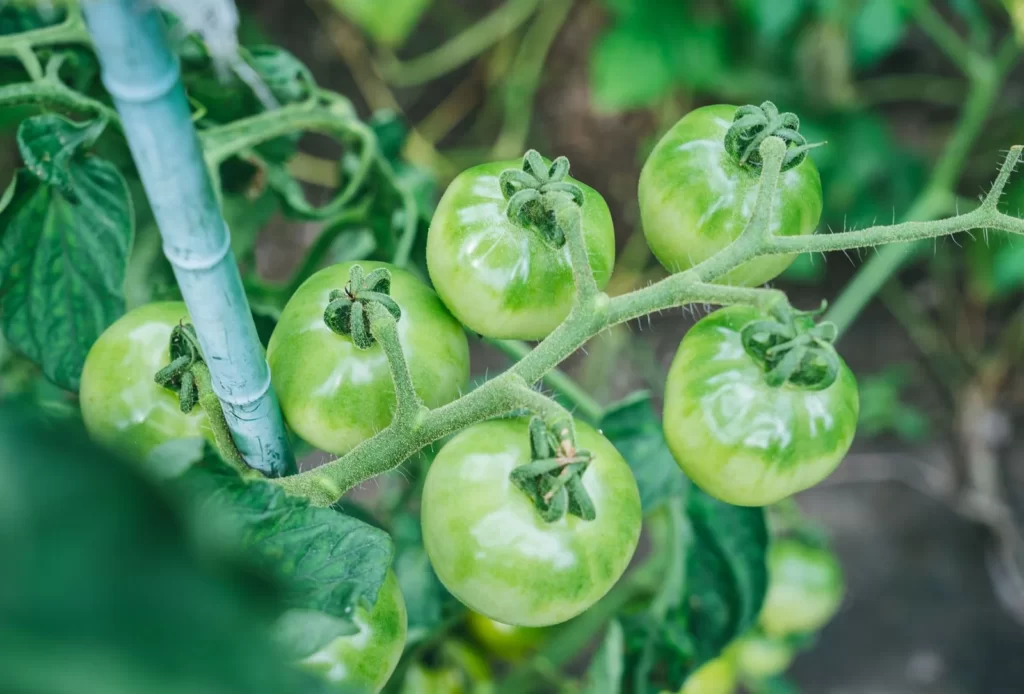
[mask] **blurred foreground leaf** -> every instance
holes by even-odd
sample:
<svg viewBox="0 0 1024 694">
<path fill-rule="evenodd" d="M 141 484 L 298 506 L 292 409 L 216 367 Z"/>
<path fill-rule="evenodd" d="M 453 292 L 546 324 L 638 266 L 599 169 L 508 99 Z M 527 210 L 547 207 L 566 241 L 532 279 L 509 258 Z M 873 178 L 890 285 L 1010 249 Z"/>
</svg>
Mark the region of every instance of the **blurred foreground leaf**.
<svg viewBox="0 0 1024 694">
<path fill-rule="evenodd" d="M 270 635 L 269 627 L 284 607 L 277 589 L 239 561 L 197 550 L 180 513 L 140 471 L 97 448 L 75 427 L 46 428 L 10 408 L 0 409 L 0 613 L 0 691 L 16 694 L 167 694 L 173 692 L 202 692 L 206 694 L 325 694 L 333 689 L 292 668 Z"/>
</svg>

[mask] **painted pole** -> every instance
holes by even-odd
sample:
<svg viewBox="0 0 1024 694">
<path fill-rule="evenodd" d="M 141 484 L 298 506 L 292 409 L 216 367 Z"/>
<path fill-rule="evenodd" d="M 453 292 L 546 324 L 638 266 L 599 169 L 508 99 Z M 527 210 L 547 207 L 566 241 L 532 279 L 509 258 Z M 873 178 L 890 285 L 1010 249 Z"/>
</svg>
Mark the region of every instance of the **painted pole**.
<svg viewBox="0 0 1024 694">
<path fill-rule="evenodd" d="M 170 49 L 163 20 L 153 4 L 144 0 L 86 0 L 82 7 L 100 64 L 103 83 L 112 97 L 162 237 L 164 253 L 169 260 L 193 322 L 212 377 L 212 387 L 223 404 L 225 416 L 237 446 L 249 465 L 267 474 L 280 476 L 295 470 L 282 416 L 270 382 L 270 373 L 249 308 L 227 229 L 191 118 L 176 56 Z"/>
</svg>

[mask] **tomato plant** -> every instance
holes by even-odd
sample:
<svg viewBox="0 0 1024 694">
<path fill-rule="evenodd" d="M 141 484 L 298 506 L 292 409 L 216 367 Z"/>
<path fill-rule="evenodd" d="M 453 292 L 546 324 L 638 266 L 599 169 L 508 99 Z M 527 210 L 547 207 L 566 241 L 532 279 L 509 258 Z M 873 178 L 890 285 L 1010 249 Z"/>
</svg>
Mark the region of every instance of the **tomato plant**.
<svg viewBox="0 0 1024 694">
<path fill-rule="evenodd" d="M 446 188 L 432 220 L 427 241 L 427 259 L 431 280 L 442 299 L 455 316 L 471 330 L 490 337 L 541 340 L 566 318 L 572 305 L 574 286 L 569 251 L 558 231 L 544 228 L 550 221 L 542 209 L 533 212 L 527 204 L 525 215 L 510 220 L 506 210 L 506 192 L 500 182 L 503 172 L 516 169 L 518 162 L 503 161 L 480 165 L 462 173 Z M 557 184 L 577 186 L 581 196 L 580 226 L 595 280 L 602 289 L 610 278 L 615 256 L 615 241 L 610 212 L 600 193 L 567 176 L 568 163 L 561 172 L 537 156 L 536 160 L 527 157 L 524 168 L 532 178 L 531 185 Z"/>
<path fill-rule="evenodd" d="M 586 425 L 577 422 L 577 442 L 594 456 L 582 479 L 596 511 L 596 518 L 588 521 L 568 513 L 552 523 L 543 519 L 528 496 L 508 480 L 514 469 L 530 463 L 532 454 L 529 428 L 525 419 L 487 421 L 462 431 L 439 451 L 428 471 L 423 493 L 422 514 L 425 547 L 439 578 L 452 593 L 474 611 L 507 624 L 530 626 L 555 625 L 579 614 L 603 596 L 621 576 L 633 554 L 639 538 L 641 514 L 636 484 L 623 458 L 606 439 Z"/>
<path fill-rule="evenodd" d="M 852 443 L 858 414 L 857 388 L 853 375 L 824 339 L 813 336 L 814 327 L 778 324 L 753 307 L 735 306 L 714 312 L 697 323 L 684 338 L 673 360 L 666 385 L 664 420 L 665 435 L 676 461 L 693 481 L 710 494 L 731 504 L 762 505 L 773 503 L 820 482 L 835 469 Z M 793 352 L 773 352 L 771 358 L 765 355 L 775 347 L 758 341 L 762 327 L 776 344 L 785 344 L 799 335 L 822 344 L 788 358 Z"/>
<path fill-rule="evenodd" d="M 138 460 L 142 460 L 155 447 L 173 439 L 203 437 L 213 441 L 213 433 L 201 407 L 184 414 L 176 395 L 156 382 L 153 376 L 170 362 L 169 342 L 173 328 L 189 318 L 185 305 L 179 301 L 144 305 L 126 314 L 107 329 L 90 349 L 83 367 L 79 395 L 83 419 L 87 429 L 94 438 Z"/>
<path fill-rule="evenodd" d="M 782 539 L 773 543 L 769 549 L 768 562 L 770 577 L 769 589 L 759 619 L 760 625 L 768 635 L 779 637 L 817 631 L 831 619 L 839 608 L 844 592 L 842 570 L 833 553 L 826 549 L 811 546 L 794 539 Z"/>
<path fill-rule="evenodd" d="M 501 94 L 501 133 L 486 155 L 446 152 L 439 118 L 470 105 L 463 88 L 412 128 L 396 109 L 363 119 L 356 101 L 316 84 L 315 71 L 278 47 L 238 42 L 231 2 L 211 3 L 225 13 L 200 13 L 195 2 L 0 3 L 1 102 L 19 122 L 6 160 L 22 163 L 0 201 L 0 478 L 12 483 L 16 528 L 74 509 L 72 552 L 11 550 L 24 568 L 17 593 L 42 619 L 0 606 L 0 647 L 26 668 L 0 671 L 0 691 L 53 682 L 56 675 L 33 665 L 82 645 L 51 626 L 111 624 L 95 689 L 116 690 L 106 679 L 138 682 L 139 693 L 175 688 L 159 679 L 119 677 L 156 653 L 196 665 L 194 690 L 316 693 L 326 689 L 487 693 L 537 690 L 726 693 L 744 685 L 784 686 L 777 677 L 837 611 L 844 591 L 836 558 L 795 525 L 772 542 L 765 506 L 819 483 L 837 467 L 853 441 L 859 406 L 855 378 L 834 347 L 859 310 L 922 241 L 979 229 L 1024 235 L 1024 223 L 1003 198 L 1024 150 L 1008 149 L 997 177 L 980 204 L 960 213 L 957 172 L 1013 61 L 1012 42 L 990 55 L 987 33 L 973 26 L 970 44 L 921 4 L 924 28 L 969 68 L 968 104 L 949 147 L 907 217 L 919 220 L 815 234 L 824 198 L 812 148 L 791 113 L 761 105 L 709 106 L 689 112 L 663 135 L 643 166 L 635 205 L 618 195 L 612 206 L 625 222 L 638 206 L 645 236 L 617 240 L 609 206 L 596 190 L 570 175 L 569 160 L 526 149 L 542 67 L 563 58 L 548 50 L 574 15 L 572 0 L 507 0 L 477 24 L 413 59 L 401 43 L 428 6 L 409 0 L 395 14 L 362 0 L 335 3 L 378 41 L 394 46 L 373 53 L 382 79 L 416 85 L 489 54 L 466 76 Z M 610 40 L 600 41 L 595 82 L 606 105 L 637 104 L 677 84 L 701 90 L 731 70 L 720 50 L 725 36 L 688 10 L 615 2 Z M 605 330 L 701 303 L 722 307 L 693 326 L 681 341 L 664 384 L 664 413 L 641 393 L 608 406 L 557 368 Z M 779 289 L 758 286 L 776 277 L 797 253 L 805 257 L 901 242 L 880 252 L 827 312 L 801 310 Z M 817 156 L 832 195 L 871 202 L 879 162 L 854 164 L 863 133 Z M 302 220 L 312 237 L 288 272 L 265 274 L 268 219 Z M 162 480 L 141 482 L 73 435 L 76 405 L 92 438 L 135 458 L 171 458 Z M 972 300 L 1009 297 L 1018 285 L 1010 253 L 976 252 L 976 275 L 990 265 L 1006 276 L 970 282 Z M 629 152 L 613 149 L 580 169 L 604 174 L 608 193 L 630 189 Z M 468 332 L 476 333 L 515 358 L 502 372 L 483 360 L 470 384 Z M 772 91 L 865 105 L 861 81 Z M 333 457 L 298 472 L 287 429 Z M 673 122 L 708 94 L 680 94 L 643 122 Z M 588 359 L 581 370 L 589 384 L 608 380 L 615 359 Z M 855 33 L 853 60 L 877 60 L 884 44 Z M 127 615 L 160 615 L 153 630 L 167 643 L 147 641 Z M 335 149 L 299 145 L 303 132 L 329 136 Z M 800 63 L 834 65 L 810 42 Z M 823 22 L 805 34 L 825 45 L 836 28 Z M 882 2 L 848 16 L 894 18 Z M 683 78 L 675 74 L 696 55 L 711 60 Z M 880 125 L 877 117 L 842 114 L 841 123 Z M 990 372 L 1000 381 L 1011 369 L 1004 354 Z M 783 34 L 805 11 L 774 19 Z M 669 273 L 644 268 L 650 249 Z M 761 92 L 761 85 L 729 84 L 732 93 Z M 451 181 L 434 209 L 434 185 Z M 825 112 L 802 131 L 822 132 Z"/>
<path fill-rule="evenodd" d="M 353 620 L 358 631 L 354 634 L 338 637 L 320 650 L 302 661 L 303 667 L 318 674 L 330 682 L 355 686 L 375 694 L 383 688 L 397 665 L 405 645 L 407 626 L 406 606 L 394 573 L 390 571 L 371 610 L 362 606 L 357 608 Z"/>
<path fill-rule="evenodd" d="M 779 114 L 773 105 L 767 103 L 758 108 L 717 105 L 695 109 L 673 126 L 660 140 L 645 163 L 639 183 L 639 200 L 644 232 L 652 251 L 669 272 L 681 272 L 711 257 L 739 237 L 751 219 L 759 186 L 759 157 L 753 132 L 760 136 L 784 129 L 805 146 L 793 114 Z M 818 171 L 804 149 L 796 147 L 789 150 L 772 204 L 773 214 L 771 233 L 785 236 L 813 234 L 822 212 L 822 191 Z M 792 261 L 794 256 L 782 255 L 751 260 L 728 272 L 720 281 L 748 286 L 763 284 L 780 274 Z M 748 119 L 752 123 L 740 128 Z"/>
<path fill-rule="evenodd" d="M 396 403 L 387 357 L 379 345 L 361 349 L 352 336 L 333 332 L 323 317 L 333 291 L 345 292 L 355 263 L 340 263 L 317 272 L 297 290 L 283 310 L 266 351 L 273 379 L 287 423 L 305 440 L 324 450 L 342 454 L 389 424 Z M 456 399 L 469 378 L 468 342 L 462 329 L 431 290 L 409 272 L 384 264 L 364 261 L 357 264 L 368 272 L 385 267 L 391 274 L 389 294 L 399 308 L 398 337 L 408 363 L 413 384 L 426 405 L 434 408 Z"/>
</svg>

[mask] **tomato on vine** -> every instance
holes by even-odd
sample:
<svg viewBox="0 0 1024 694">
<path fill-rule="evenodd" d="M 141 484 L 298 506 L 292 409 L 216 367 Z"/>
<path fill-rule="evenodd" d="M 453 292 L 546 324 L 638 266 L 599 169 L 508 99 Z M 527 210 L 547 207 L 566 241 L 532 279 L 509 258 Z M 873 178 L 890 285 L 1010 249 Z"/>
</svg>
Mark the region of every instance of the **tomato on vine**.
<svg viewBox="0 0 1024 694">
<path fill-rule="evenodd" d="M 82 372 L 79 396 L 83 419 L 87 430 L 94 439 L 138 460 L 142 460 L 155 446 L 174 439 L 203 437 L 214 443 L 213 433 L 203 408 L 195 407 L 188 413 L 183 413 L 177 395 L 155 382 L 155 375 L 169 363 L 169 342 L 172 331 L 180 324 L 189 320 L 188 312 L 183 302 L 163 302 L 144 305 L 130 311 L 106 329 L 89 351 Z"/>
<path fill-rule="evenodd" d="M 287 423 L 304 439 L 320 449 L 341 455 L 389 425 L 395 405 L 394 385 L 386 356 L 380 345 L 374 344 L 365 325 L 366 302 L 380 302 L 398 314 L 397 332 L 416 392 L 428 407 L 439 407 L 457 398 L 469 379 L 469 346 L 464 332 L 431 289 L 409 272 L 385 263 L 362 261 L 342 263 L 324 269 L 311 276 L 289 300 L 271 337 L 267 352 L 272 378 Z M 341 317 L 352 322 L 354 332 L 335 331 L 325 319 L 325 312 L 337 299 Z M 355 271 L 358 287 L 349 282 Z M 385 281 L 386 270 L 391 278 Z"/>
<path fill-rule="evenodd" d="M 713 105 L 693 110 L 672 127 L 657 144 L 642 169 L 638 192 L 643 228 L 648 244 L 662 265 L 671 272 L 684 271 L 722 250 L 740 235 L 752 215 L 758 190 L 761 163 L 758 146 L 765 137 L 775 134 L 791 143 L 773 202 L 771 232 L 781 236 L 813 234 L 822 212 L 822 191 L 818 170 L 806 154 L 809 147 L 798 132 L 799 122 L 795 114 L 782 114 L 768 101 L 759 107 L 749 106 Z M 751 259 L 717 280 L 727 284 L 753 286 L 766 283 L 784 271 L 796 256 L 778 255 Z"/>
<path fill-rule="evenodd" d="M 788 669 L 794 658 L 793 649 L 782 640 L 768 636 L 757 629 L 753 629 L 732 643 L 726 651 L 735 664 L 736 671 L 742 680 L 755 682 L 766 680 L 780 675 Z"/>
<path fill-rule="evenodd" d="M 429 654 L 425 661 L 415 663 L 406 670 L 400 694 L 490 694 L 494 688 L 491 670 L 486 660 L 477 652 L 464 643 L 456 640 L 447 640 L 434 652 Z"/>
<path fill-rule="evenodd" d="M 854 376 L 833 349 L 834 329 L 830 324 L 815 325 L 812 314 L 794 312 L 774 318 L 748 306 L 735 306 L 715 311 L 694 325 L 682 340 L 667 377 L 663 422 L 668 447 L 685 473 L 706 492 L 730 504 L 748 506 L 771 504 L 820 482 L 838 466 L 853 440 L 858 414 L 858 396 Z"/>
<path fill-rule="evenodd" d="M 585 424 L 576 423 L 575 449 L 560 448 L 558 452 L 544 450 L 535 424 L 521 418 L 489 421 L 472 426 L 454 437 L 439 452 L 427 472 L 422 501 L 422 522 L 425 548 L 437 575 L 450 592 L 471 609 L 503 623 L 526 626 L 544 626 L 563 622 L 583 612 L 605 594 L 624 572 L 637 545 L 642 522 L 638 489 L 629 467 L 608 440 Z"/>
<path fill-rule="evenodd" d="M 394 671 L 402 654 L 405 645 L 407 630 L 406 606 L 394 572 L 389 570 L 372 610 L 362 606 L 356 608 L 353 620 L 359 632 L 339 637 L 320 650 L 302 661 L 302 666 L 331 682 L 350 685 L 375 694 L 381 691 Z"/>
<path fill-rule="evenodd" d="M 721 656 L 706 663 L 688 677 L 680 690 L 679 694 L 733 694 L 736 689 L 736 674 L 734 666 L 728 657 Z"/>
<path fill-rule="evenodd" d="M 760 625 L 767 634 L 779 637 L 818 631 L 833 617 L 841 605 L 844 589 L 842 570 L 834 554 L 827 549 L 809 545 L 793 539 L 779 539 L 769 547 L 768 564 L 770 578 L 769 587 L 759 618 Z"/>
<path fill-rule="evenodd" d="M 470 610 L 468 613 L 466 622 L 468 630 L 477 643 L 485 647 L 489 653 L 506 661 L 515 662 L 521 660 L 536 649 L 549 635 L 545 629 L 512 625 L 500 622 Z"/>
<path fill-rule="evenodd" d="M 574 284 L 569 253 L 560 224 L 573 221 L 567 216 L 560 221 L 558 211 L 565 205 L 578 205 L 583 237 L 596 283 L 602 289 L 610 279 L 615 257 L 615 240 L 610 211 L 600 193 L 568 176 L 569 165 L 564 156 L 551 163 L 530 151 L 522 162 L 506 161 L 485 164 L 463 171 L 448 187 L 438 205 L 430 226 L 427 242 L 427 262 L 432 283 L 445 304 L 462 323 L 475 332 L 492 338 L 537 340 L 545 337 L 566 318 L 574 300 Z"/>
</svg>

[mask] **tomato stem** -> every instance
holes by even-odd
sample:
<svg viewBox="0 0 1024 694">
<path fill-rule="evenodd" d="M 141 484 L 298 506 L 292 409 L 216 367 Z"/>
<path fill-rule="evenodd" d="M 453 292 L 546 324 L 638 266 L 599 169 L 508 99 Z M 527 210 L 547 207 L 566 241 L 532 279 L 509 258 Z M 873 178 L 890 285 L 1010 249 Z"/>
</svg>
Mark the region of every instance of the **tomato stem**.
<svg viewBox="0 0 1024 694">
<path fill-rule="evenodd" d="M 558 405 L 531 387 L 592 337 L 611 326 L 661 310 L 698 303 L 729 305 L 748 304 L 767 312 L 792 311 L 784 293 L 775 289 L 734 287 L 713 282 L 755 256 L 841 249 L 943 236 L 976 228 L 998 229 L 1024 235 L 1024 221 L 998 211 L 998 201 L 1023 152 L 1021 145 L 1011 148 L 990 191 L 978 209 L 953 218 L 930 222 L 913 222 L 838 233 L 791 237 L 775 236 L 770 232 L 776 186 L 787 154 L 787 144 L 778 137 L 766 137 L 758 148 L 761 160 L 760 184 L 754 211 L 745 230 L 732 244 L 700 264 L 646 287 L 611 299 L 595 287 L 579 223 L 563 224 L 578 295 L 567 319 L 510 369 L 453 402 L 430 411 L 420 407 L 416 417 L 402 416 L 381 432 L 356 446 L 351 452 L 314 470 L 273 481 L 292 493 L 303 495 L 319 505 L 330 505 L 349 489 L 375 476 L 396 468 L 426 445 L 477 422 L 524 408 L 553 413 Z M 836 331 L 824 330 L 817 337 L 823 340 Z M 578 207 L 571 216 L 578 219 Z"/>
<path fill-rule="evenodd" d="M 191 373 L 195 378 L 195 382 L 198 393 L 198 402 L 205 413 L 213 431 L 217 448 L 222 458 L 234 468 L 245 475 L 253 473 L 254 469 L 249 467 L 235 444 L 223 412 L 222 404 L 213 389 L 209 369 L 203 361 L 197 361 L 191 368 Z"/>
</svg>

